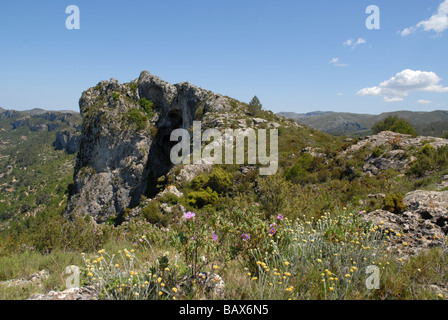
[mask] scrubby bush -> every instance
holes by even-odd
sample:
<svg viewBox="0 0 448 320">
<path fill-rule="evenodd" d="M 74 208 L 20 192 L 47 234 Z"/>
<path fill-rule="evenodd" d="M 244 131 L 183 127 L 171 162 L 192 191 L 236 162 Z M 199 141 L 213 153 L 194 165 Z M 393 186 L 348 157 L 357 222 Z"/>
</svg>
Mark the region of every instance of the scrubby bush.
<svg viewBox="0 0 448 320">
<path fill-rule="evenodd" d="M 136 124 L 138 129 L 140 130 L 144 130 L 146 127 L 148 119 L 146 115 L 145 115 L 139 110 L 135 108 L 131 108 L 127 113 L 127 118 L 130 123 L 134 123 Z"/>
<path fill-rule="evenodd" d="M 159 223 L 163 219 L 163 215 L 159 207 L 159 205 L 157 201 L 151 201 L 146 207 L 142 209 L 142 216 L 150 223 L 154 224 Z"/>
<path fill-rule="evenodd" d="M 113 100 L 114 102 L 118 102 L 120 98 L 120 93 L 116 92 L 115 92 L 113 94 Z"/>
<path fill-rule="evenodd" d="M 159 202 L 161 203 L 165 203 L 173 205 L 178 204 L 180 199 L 179 198 L 179 197 L 175 195 L 175 194 L 171 192 L 168 192 L 159 198 Z"/>
<path fill-rule="evenodd" d="M 228 173 L 219 167 L 215 167 L 210 174 L 203 173 L 199 175 L 191 181 L 190 186 L 192 189 L 197 190 L 210 188 L 211 189 L 219 194 L 223 194 L 229 191 L 232 186 L 232 174 Z"/>
<path fill-rule="evenodd" d="M 385 151 L 385 147 L 383 146 L 377 146 L 377 148 L 376 146 L 372 152 L 372 156 L 376 158 L 380 157 Z"/>
<path fill-rule="evenodd" d="M 138 103 L 144 109 L 146 113 L 149 118 L 152 118 L 153 114 L 154 103 L 151 101 L 145 98 L 141 98 Z"/>
<path fill-rule="evenodd" d="M 284 176 L 286 180 L 296 184 L 313 183 L 317 183 L 317 175 L 312 175 L 320 170 L 322 167 L 322 163 L 321 159 L 314 157 L 309 154 L 305 154 L 300 157 L 292 167 L 286 168 L 284 172 Z"/>
<path fill-rule="evenodd" d="M 188 205 L 189 205 L 196 208 L 202 208 L 207 205 L 214 204 L 217 202 L 219 197 L 217 192 L 212 190 L 212 189 L 208 187 L 204 190 L 205 189 L 199 189 L 201 190 L 191 192 L 187 197 L 187 201 Z"/>
<path fill-rule="evenodd" d="M 390 131 L 398 133 L 405 134 L 416 135 L 416 132 L 412 125 L 406 120 L 402 119 L 397 116 L 390 116 L 385 119 L 377 122 L 372 126 L 372 131 L 375 135 L 376 134 L 383 131 Z"/>
<path fill-rule="evenodd" d="M 190 184 L 190 187 L 195 190 L 204 189 L 206 186 L 209 180 L 207 175 L 203 173 L 193 179 Z"/>
<path fill-rule="evenodd" d="M 412 163 L 409 171 L 408 172 L 409 175 L 414 175 L 418 177 L 422 177 L 429 173 L 429 172 L 438 170 L 443 168 L 448 165 L 448 146 L 440 147 L 437 149 L 430 145 L 427 144 L 418 151 L 417 155 L 417 159 Z"/>
<path fill-rule="evenodd" d="M 226 192 L 231 188 L 232 184 L 231 178 L 232 178 L 231 174 L 225 172 L 222 168 L 218 167 L 213 170 L 208 178 L 208 181 L 207 186 L 209 187 L 216 192 L 221 194 Z"/>
<path fill-rule="evenodd" d="M 383 209 L 390 212 L 398 214 L 403 212 L 407 209 L 403 201 L 403 196 L 399 194 L 393 194 L 386 196 L 383 201 Z"/>
<path fill-rule="evenodd" d="M 131 83 L 130 87 L 132 91 L 137 91 L 138 87 L 138 84 L 136 83 L 132 84 Z"/>
</svg>

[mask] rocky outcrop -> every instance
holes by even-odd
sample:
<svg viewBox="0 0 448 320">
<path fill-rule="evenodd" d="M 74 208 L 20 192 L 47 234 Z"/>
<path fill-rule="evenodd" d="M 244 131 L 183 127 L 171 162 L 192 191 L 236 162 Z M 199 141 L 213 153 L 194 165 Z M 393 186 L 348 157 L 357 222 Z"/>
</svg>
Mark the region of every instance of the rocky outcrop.
<svg viewBox="0 0 448 320">
<path fill-rule="evenodd" d="M 51 291 L 45 294 L 37 293 L 30 296 L 27 300 L 98 300 L 99 294 L 95 287 L 91 286 L 89 287 L 73 288 L 62 291 Z M 14 279 L 0 282 L 0 288 L 3 287 L 9 288 L 12 287 L 18 290 L 24 290 L 24 288 L 32 285 L 43 288 L 42 282 L 49 278 L 49 274 L 46 270 L 42 270 L 42 271 L 35 273 L 30 276 L 26 278 Z"/>
<path fill-rule="evenodd" d="M 386 231 L 390 239 L 389 248 L 402 255 L 404 254 L 409 255 L 416 254 L 426 248 L 441 246 L 446 243 L 448 232 L 448 191 L 425 191 L 419 190 L 408 193 L 403 200 L 406 207 L 405 213 L 397 214 L 382 210 L 377 210 L 365 215 L 364 219 L 371 222 Z"/>
<path fill-rule="evenodd" d="M 373 175 L 377 175 L 388 169 L 393 169 L 402 173 L 406 172 L 409 169 L 412 162 L 417 159 L 413 154 L 415 154 L 415 149 L 421 148 L 427 144 L 437 149 L 438 148 L 448 145 L 448 139 L 432 137 L 414 137 L 410 135 L 401 134 L 389 131 L 385 131 L 375 135 L 369 136 L 362 139 L 339 154 L 339 157 L 352 158 L 353 154 L 367 147 L 371 152 L 369 156 L 365 159 L 366 162 L 362 169 L 364 174 Z M 379 154 L 375 154 L 374 149 L 379 150 Z"/>
<path fill-rule="evenodd" d="M 42 271 L 35 273 L 30 276 L 26 278 L 14 279 L 0 282 L 0 286 L 9 287 L 14 287 L 21 288 L 34 284 L 40 286 L 42 285 L 42 281 L 48 279 L 49 275 L 47 271 L 46 270 L 42 270 Z"/>
<path fill-rule="evenodd" d="M 230 110 L 229 99 L 186 83 L 172 85 L 144 70 L 138 79 L 126 84 L 121 84 L 115 79 L 100 82 L 97 86 L 84 92 L 80 100 L 80 108 L 83 121 L 79 150 L 74 175 L 74 188 L 67 209 L 68 215 L 79 213 L 91 215 L 98 224 L 123 213 L 124 209 L 136 206 L 143 195 L 154 196 L 156 179 L 167 173 L 172 167 L 170 156 L 171 147 L 175 144 L 169 140 L 172 132 L 176 128 L 190 129 L 194 120 L 202 120 L 205 115 L 223 113 Z M 153 103 L 152 113 L 142 107 L 142 98 Z"/>
<path fill-rule="evenodd" d="M 32 131 L 47 131 L 52 132 L 63 126 L 77 127 L 79 120 L 79 114 L 72 112 L 61 112 L 57 111 L 53 112 L 46 112 L 38 114 L 29 115 L 27 111 L 21 112 L 8 110 L 1 115 L 7 118 L 18 118 L 11 123 L 13 130 L 26 126 Z"/>
<path fill-rule="evenodd" d="M 46 294 L 34 294 L 26 300 L 40 300 L 53 301 L 51 300 L 60 301 L 83 300 L 98 300 L 99 294 L 97 290 L 94 287 L 90 286 L 89 287 L 73 288 L 61 292 L 57 291 L 52 291 Z"/>
<path fill-rule="evenodd" d="M 349 154 L 362 148 L 368 146 L 372 147 L 372 148 L 389 145 L 393 145 L 397 150 L 399 149 L 403 150 L 409 147 L 421 147 L 428 144 L 436 148 L 447 145 L 448 144 L 448 140 L 442 138 L 422 136 L 415 137 L 408 135 L 397 133 L 389 131 L 385 131 L 362 139 L 357 143 L 353 145 L 343 152 L 342 151 L 341 156 Z"/>
<path fill-rule="evenodd" d="M 89 215 L 99 224 L 114 218 L 122 222 L 125 209 L 133 209 L 138 206 L 143 195 L 148 198 L 152 198 L 158 194 L 158 178 L 169 177 L 171 182 L 176 183 L 194 178 L 198 174 L 208 170 L 214 165 L 204 158 L 202 163 L 173 165 L 170 156 L 172 147 L 178 143 L 170 141 L 173 130 L 181 128 L 191 131 L 194 121 L 200 121 L 202 131 L 212 128 L 221 130 L 243 128 L 276 128 L 280 126 L 298 126 L 293 122 L 275 116 L 272 112 L 266 111 L 261 112 L 258 118 L 253 119 L 248 116 L 248 105 L 192 85 L 187 82 L 172 85 L 151 74 L 147 71 L 143 71 L 139 78 L 129 83 L 121 84 L 116 80 L 104 81 L 84 92 L 80 100 L 80 109 L 83 120 L 80 138 L 80 143 L 74 175 L 74 184 L 67 208 L 67 216 L 71 217 L 75 214 Z"/>
<path fill-rule="evenodd" d="M 74 133 L 68 130 L 66 130 L 62 131 L 56 132 L 56 139 L 53 144 L 56 150 L 64 150 L 69 154 L 74 154 L 78 152 L 80 146 L 81 136 L 80 132 L 78 133 Z"/>
</svg>

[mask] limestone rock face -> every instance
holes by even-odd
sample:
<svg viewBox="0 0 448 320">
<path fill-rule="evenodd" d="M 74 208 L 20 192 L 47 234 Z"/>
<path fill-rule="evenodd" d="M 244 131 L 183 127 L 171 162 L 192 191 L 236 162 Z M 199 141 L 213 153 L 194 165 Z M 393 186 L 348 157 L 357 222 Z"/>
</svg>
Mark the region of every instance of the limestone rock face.
<svg viewBox="0 0 448 320">
<path fill-rule="evenodd" d="M 83 93 L 79 103 L 83 121 L 79 147 L 74 175 L 74 185 L 67 209 L 67 215 L 80 214 L 88 214 L 99 224 L 122 214 L 124 209 L 136 206 L 140 201 L 142 195 L 150 193 L 156 184 L 156 179 L 167 173 L 172 167 L 170 156 L 171 147 L 178 142 L 170 142 L 171 131 L 179 128 L 190 129 L 194 120 L 202 120 L 206 113 L 223 113 L 229 110 L 229 99 L 186 83 L 173 85 L 162 80 L 144 70 L 138 79 L 126 84 L 120 84 L 117 80 L 103 81 Z M 152 109 L 149 113 L 141 103 L 143 98 L 153 103 Z"/>
<path fill-rule="evenodd" d="M 400 214 L 396 214 L 383 210 L 379 210 L 366 214 L 365 219 L 380 227 L 384 230 L 394 230 L 389 233 L 391 238 L 390 247 L 392 249 L 400 254 L 410 255 L 419 253 L 422 249 L 444 245 L 448 232 L 448 191 L 426 191 L 419 190 L 408 193 L 403 200 L 406 207 L 406 211 Z"/>
<path fill-rule="evenodd" d="M 56 139 L 53 144 L 56 150 L 64 150 L 69 154 L 74 154 L 78 152 L 80 144 L 80 138 L 81 138 L 80 134 L 76 133 L 72 133 L 72 132 L 68 130 L 66 130 L 62 131 L 56 132 Z"/>
</svg>

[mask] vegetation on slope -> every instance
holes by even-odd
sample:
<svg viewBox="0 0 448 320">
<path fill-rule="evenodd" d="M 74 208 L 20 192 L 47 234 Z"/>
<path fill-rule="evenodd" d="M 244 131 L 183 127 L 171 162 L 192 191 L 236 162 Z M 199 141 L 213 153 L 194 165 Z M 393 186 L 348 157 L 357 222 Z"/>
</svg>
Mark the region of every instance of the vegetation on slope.
<svg viewBox="0 0 448 320">
<path fill-rule="evenodd" d="M 128 223 L 117 226 L 113 224 L 93 225 L 88 217 L 69 221 L 63 218 L 64 204 L 48 207 L 35 216 L 13 221 L 0 234 L 0 281 L 26 276 L 46 268 L 52 275 L 41 288 L 24 289 L 21 294 L 0 287 L 0 297 L 24 299 L 33 291 L 64 290 L 65 266 L 72 264 L 82 267 L 81 285 L 95 284 L 101 289 L 101 298 L 124 299 L 426 299 L 440 299 L 445 297 L 429 288 L 431 284 L 447 283 L 448 275 L 446 249 L 436 248 L 406 260 L 401 259 L 386 252 L 385 247 L 390 239 L 399 237 L 399 232 L 372 226 L 361 219 L 365 212 L 377 209 L 401 210 L 403 195 L 417 188 L 430 188 L 441 176 L 448 173 L 448 148 L 431 148 L 428 144 L 419 149 L 410 147 L 406 152 L 417 157 L 405 174 L 392 168 L 382 171 L 377 175 L 364 174 L 363 167 L 369 157 L 380 157 L 396 148 L 394 142 L 375 148 L 368 145 L 345 156 L 339 156 L 359 141 L 331 136 L 305 127 L 279 127 L 279 171 L 275 176 L 260 177 L 257 170 L 235 166 L 216 166 L 208 173 L 201 174 L 190 182 L 184 181 L 175 185 L 184 194 L 179 198 L 169 193 L 156 200 L 141 199 L 142 214 Z M 366 267 L 378 266 L 381 276 L 379 290 L 369 290 L 366 286 Z M 160 179 L 160 192 L 176 181 Z M 67 161 L 67 155 L 59 152 L 53 163 Z M 276 116 L 259 108 L 257 115 L 266 118 Z M 69 181 L 67 177 L 58 193 L 62 198 Z M 171 205 L 172 212 L 161 211 L 160 204 Z M 222 279 L 225 284 L 224 293 L 216 289 Z M 384 198 L 368 197 L 383 192 Z M 235 101 L 235 108 L 243 105 Z"/>
</svg>

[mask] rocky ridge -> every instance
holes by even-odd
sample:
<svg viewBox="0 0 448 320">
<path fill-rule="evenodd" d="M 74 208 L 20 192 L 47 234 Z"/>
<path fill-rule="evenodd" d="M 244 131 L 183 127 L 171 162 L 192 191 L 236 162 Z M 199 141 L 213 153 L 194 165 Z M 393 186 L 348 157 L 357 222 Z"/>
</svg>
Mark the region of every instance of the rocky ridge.
<svg viewBox="0 0 448 320">
<path fill-rule="evenodd" d="M 389 131 L 385 131 L 374 135 L 359 139 L 360 141 L 352 145 L 344 151 L 339 154 L 339 157 L 344 157 L 348 159 L 352 158 L 354 153 L 366 148 L 374 151 L 377 147 L 380 151 L 378 155 L 371 151 L 365 161 L 366 163 L 362 169 L 364 174 L 373 175 L 377 175 L 381 172 L 390 168 L 394 169 L 403 173 L 407 171 L 410 165 L 416 158 L 413 154 L 420 148 L 426 145 L 430 145 L 436 149 L 448 145 L 448 139 L 433 137 L 428 137 L 422 136 L 414 137 L 410 135 L 401 134 Z"/>
<path fill-rule="evenodd" d="M 169 173 L 173 166 L 170 159 L 171 147 L 175 144 L 169 140 L 173 130 L 180 128 L 188 130 L 192 127 L 193 121 L 201 121 L 203 131 L 208 128 L 219 128 L 277 127 L 284 123 L 295 124 L 270 113 L 278 122 L 258 118 L 252 119 L 248 118 L 243 104 L 233 99 L 208 91 L 185 82 L 173 85 L 144 70 L 138 79 L 122 85 L 116 80 L 102 81 L 96 86 L 84 92 L 80 100 L 80 111 L 83 119 L 79 150 L 74 175 L 74 187 L 67 209 L 67 215 L 80 214 L 88 214 L 99 224 L 122 216 L 125 209 L 134 207 L 140 202 L 142 194 L 153 198 L 157 192 L 155 188 L 158 178 Z M 186 165 L 182 168 L 184 175 L 191 177 L 207 169 L 206 163 L 191 165 Z M 146 108 L 149 103 L 151 111 Z"/>
</svg>

